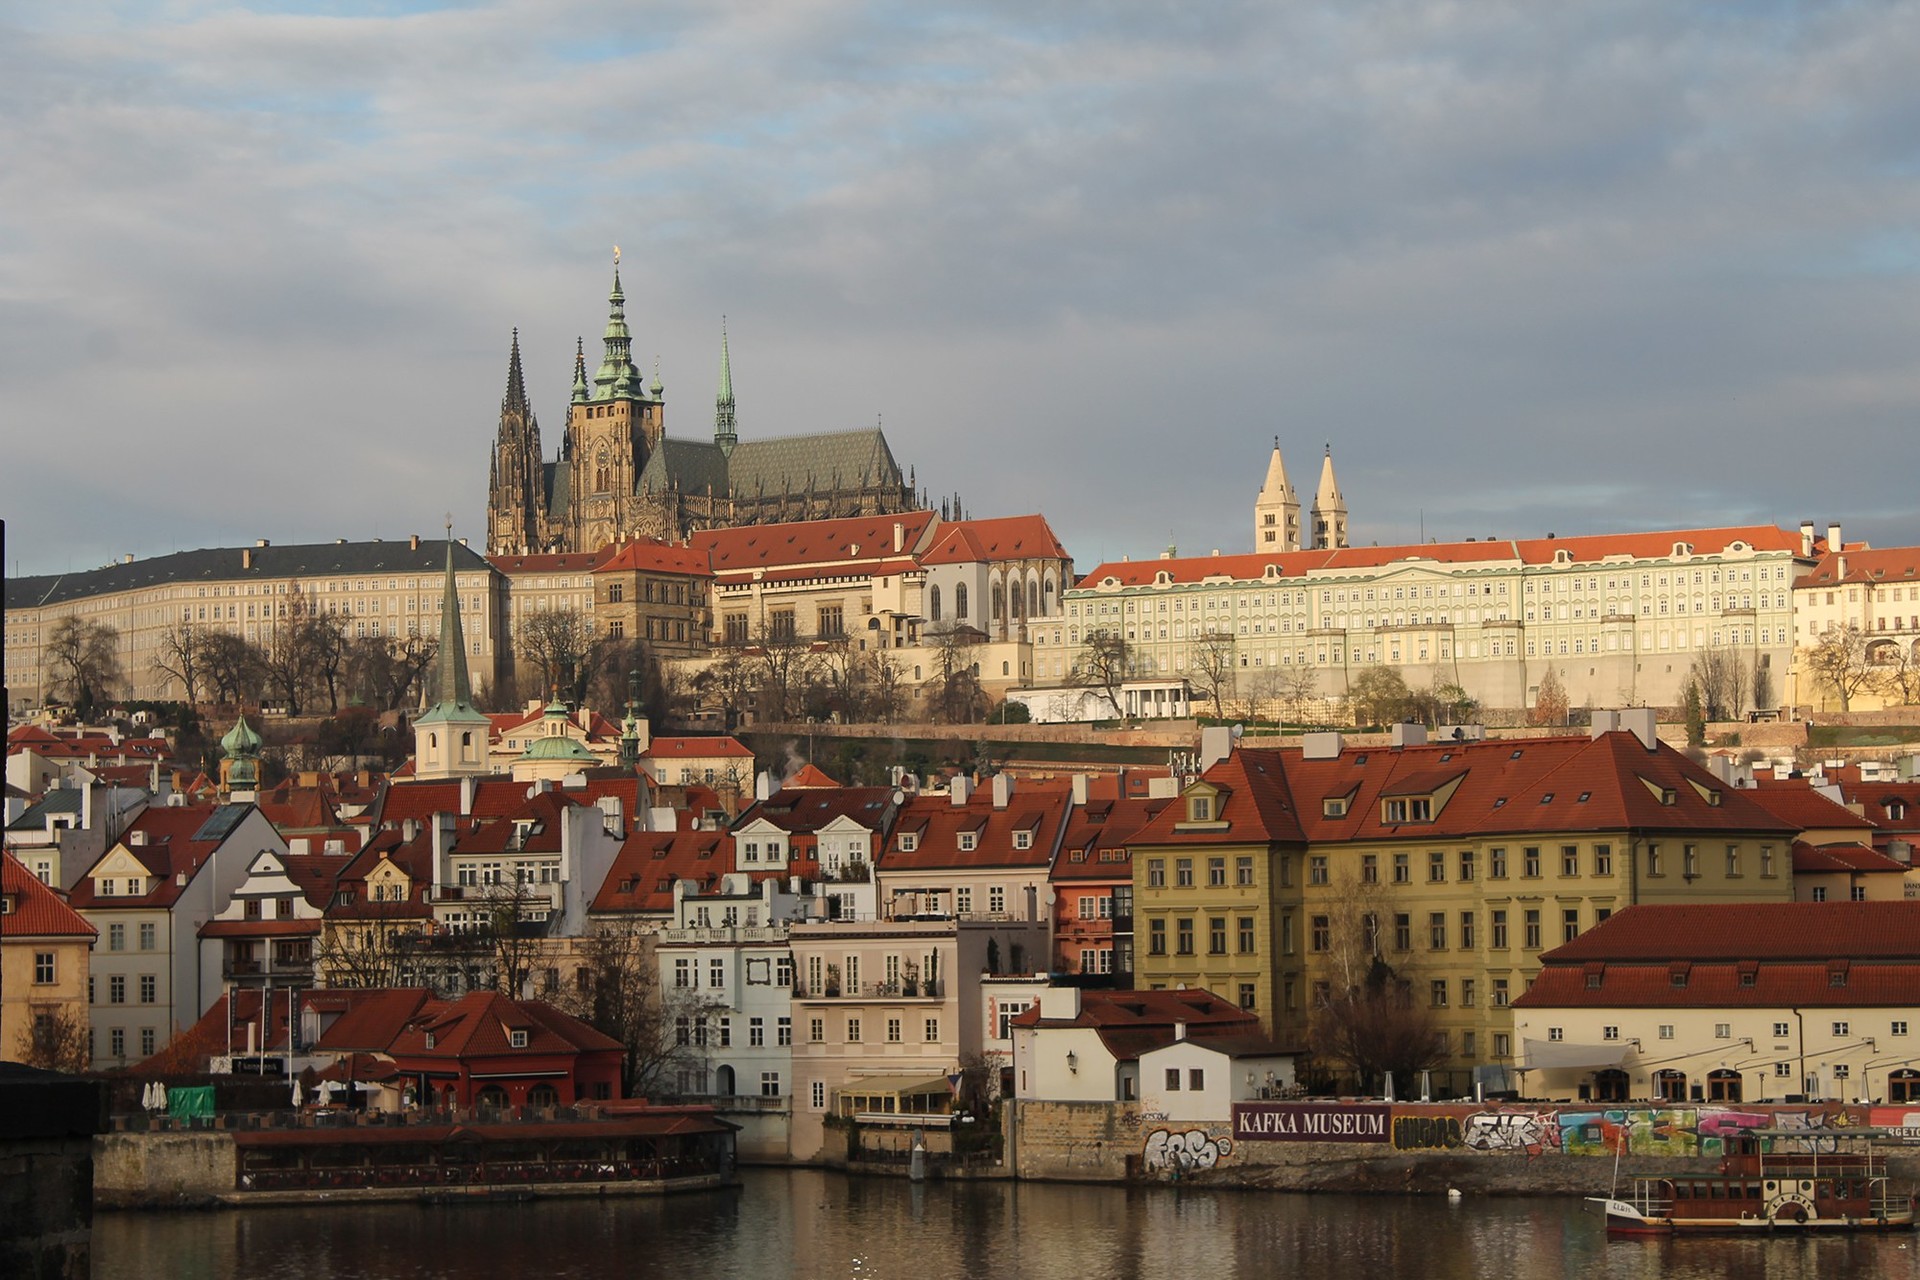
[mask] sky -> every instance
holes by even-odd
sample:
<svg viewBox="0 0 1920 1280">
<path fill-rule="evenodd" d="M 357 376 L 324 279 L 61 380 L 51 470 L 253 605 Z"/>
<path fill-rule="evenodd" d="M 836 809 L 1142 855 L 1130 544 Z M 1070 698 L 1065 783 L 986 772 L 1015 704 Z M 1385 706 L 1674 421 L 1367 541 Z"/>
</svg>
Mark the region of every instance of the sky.
<svg viewBox="0 0 1920 1280">
<path fill-rule="evenodd" d="M 1253 505 L 1276 436 L 1304 499 L 1330 445 L 1358 544 L 1812 521 L 1883 546 L 1920 544 L 1920 75 L 1920 4 L 1418 2 L 785 0 L 71 4 L 16 1 L 0 10 L 0 497 L 8 572 L 58 572 L 195 547 L 434 535 L 445 521 L 481 542 L 488 466 L 515 326 L 549 455 L 560 438 L 576 335 L 595 353 L 617 243 L 637 363 L 661 369 L 669 435 L 710 436 L 722 316 L 729 330 L 742 438 L 882 425 L 902 466 L 979 517 L 1044 512 L 1083 571 L 1111 558 L 1251 550 Z"/>
</svg>

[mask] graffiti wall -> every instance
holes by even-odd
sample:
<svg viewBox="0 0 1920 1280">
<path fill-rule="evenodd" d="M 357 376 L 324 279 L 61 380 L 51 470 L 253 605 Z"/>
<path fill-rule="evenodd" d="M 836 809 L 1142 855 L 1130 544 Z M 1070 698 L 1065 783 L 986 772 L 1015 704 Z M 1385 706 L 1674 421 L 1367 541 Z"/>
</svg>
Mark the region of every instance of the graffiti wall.
<svg viewBox="0 0 1920 1280">
<path fill-rule="evenodd" d="M 1144 1142 L 1142 1168 L 1147 1175 L 1176 1176 L 1215 1168 L 1233 1149 L 1232 1140 L 1224 1135 L 1217 1135 L 1202 1126 L 1182 1129 L 1159 1128 L 1148 1131 Z"/>
<path fill-rule="evenodd" d="M 1805 1135 L 1769 1139 L 1773 1150 L 1823 1153 L 1834 1149 L 1836 1132 L 1869 1123 L 1868 1109 L 1837 1104 L 1741 1108 L 1698 1106 L 1648 1107 L 1423 1105 L 1395 1104 L 1390 1137 L 1395 1148 L 1402 1151 L 1458 1150 L 1477 1153 L 1533 1156 L 1545 1152 L 1592 1156 L 1633 1155 L 1716 1157 L 1725 1153 L 1728 1137 L 1746 1129 L 1797 1130 Z"/>
</svg>

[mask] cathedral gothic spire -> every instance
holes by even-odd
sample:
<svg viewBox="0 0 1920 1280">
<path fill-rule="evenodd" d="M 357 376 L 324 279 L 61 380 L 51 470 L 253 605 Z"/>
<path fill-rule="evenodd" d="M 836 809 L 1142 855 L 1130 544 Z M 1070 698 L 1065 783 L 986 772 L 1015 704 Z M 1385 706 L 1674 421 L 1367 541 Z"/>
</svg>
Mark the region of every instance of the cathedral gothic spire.
<svg viewBox="0 0 1920 1280">
<path fill-rule="evenodd" d="M 726 322 L 723 316 L 720 368 L 716 404 L 714 440 L 724 454 L 730 458 L 737 443 L 736 406 L 732 380 Z"/>
<path fill-rule="evenodd" d="M 542 543 L 546 516 L 546 502 L 542 447 L 536 417 L 526 392 L 517 327 L 511 341 L 506 387 L 502 400 L 498 430 L 490 471 L 488 546 L 497 553 L 535 548 Z"/>
</svg>

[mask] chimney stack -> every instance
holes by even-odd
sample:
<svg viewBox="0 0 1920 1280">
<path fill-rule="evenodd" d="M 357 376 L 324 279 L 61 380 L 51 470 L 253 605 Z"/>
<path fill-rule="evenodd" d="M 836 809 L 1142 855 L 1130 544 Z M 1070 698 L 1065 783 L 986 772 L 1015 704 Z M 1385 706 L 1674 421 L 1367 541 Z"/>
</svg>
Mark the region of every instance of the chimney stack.
<svg viewBox="0 0 1920 1280">
<path fill-rule="evenodd" d="M 1827 549 L 1830 554 L 1838 553 L 1844 550 L 1844 542 L 1842 536 L 1842 525 L 1838 522 L 1832 522 L 1828 524 L 1827 535 Z"/>
<path fill-rule="evenodd" d="M 1814 551 L 1815 526 L 1811 520 L 1803 520 L 1800 525 L 1801 549 L 1800 555 L 1804 558 L 1812 558 Z"/>
<path fill-rule="evenodd" d="M 993 807 L 997 810 L 1004 810 L 1008 805 L 1012 789 L 1012 779 L 1006 772 L 994 774 L 991 780 Z"/>
<path fill-rule="evenodd" d="M 949 781 L 948 785 L 951 804 L 957 808 L 967 804 L 970 793 L 970 780 L 963 774 L 956 774 Z"/>
</svg>

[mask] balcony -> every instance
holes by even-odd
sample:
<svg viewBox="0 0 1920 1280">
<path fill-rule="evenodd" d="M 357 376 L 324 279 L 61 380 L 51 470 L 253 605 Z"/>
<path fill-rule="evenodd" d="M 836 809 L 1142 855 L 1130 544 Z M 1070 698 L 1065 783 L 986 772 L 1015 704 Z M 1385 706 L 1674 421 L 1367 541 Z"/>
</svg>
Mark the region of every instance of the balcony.
<svg viewBox="0 0 1920 1280">
<path fill-rule="evenodd" d="M 946 998 L 946 983 L 940 979 L 910 984 L 900 981 L 857 984 L 825 985 L 817 989 L 810 989 L 804 984 L 796 983 L 792 990 L 795 999 L 925 999 L 937 1000 Z"/>
</svg>

